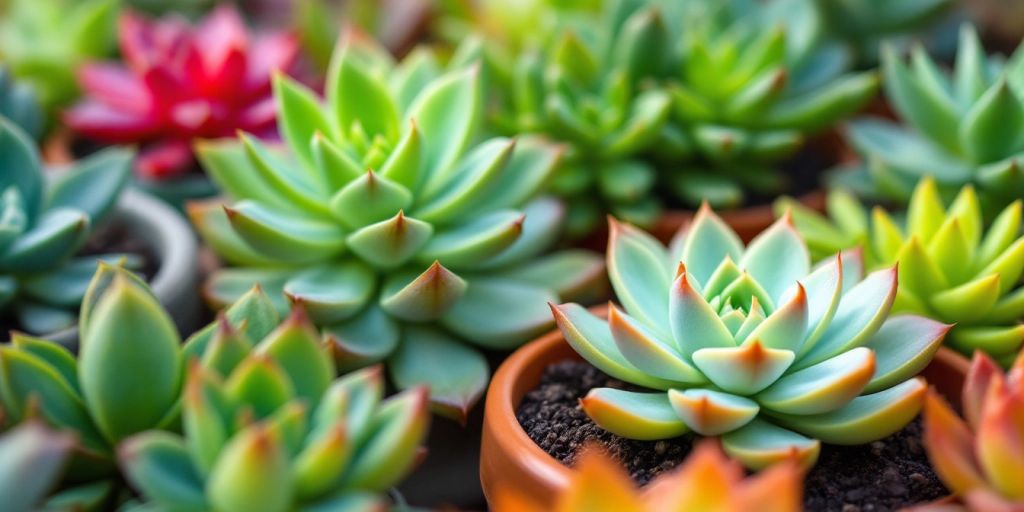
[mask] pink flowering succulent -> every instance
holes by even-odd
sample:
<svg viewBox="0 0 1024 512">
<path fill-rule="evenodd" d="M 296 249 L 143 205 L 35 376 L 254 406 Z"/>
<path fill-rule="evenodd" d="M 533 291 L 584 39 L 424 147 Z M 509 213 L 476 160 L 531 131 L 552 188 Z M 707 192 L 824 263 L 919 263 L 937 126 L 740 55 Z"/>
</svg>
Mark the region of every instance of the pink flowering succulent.
<svg viewBox="0 0 1024 512">
<path fill-rule="evenodd" d="M 119 24 L 119 44 L 124 63 L 98 62 L 82 65 L 77 76 L 87 97 L 66 113 L 65 120 L 72 129 L 86 138 L 108 144 L 140 143 L 141 149 L 136 168 L 141 177 L 154 180 L 165 180 L 186 174 L 194 165 L 192 146 L 194 140 L 232 137 L 240 130 L 260 136 L 276 137 L 276 111 L 272 95 L 271 79 L 274 70 L 289 70 L 297 58 L 298 41 L 291 33 L 277 32 L 255 37 L 250 34 L 236 9 L 222 5 L 193 27 L 183 18 L 171 16 L 153 20 L 129 11 L 122 14 Z"/>
</svg>

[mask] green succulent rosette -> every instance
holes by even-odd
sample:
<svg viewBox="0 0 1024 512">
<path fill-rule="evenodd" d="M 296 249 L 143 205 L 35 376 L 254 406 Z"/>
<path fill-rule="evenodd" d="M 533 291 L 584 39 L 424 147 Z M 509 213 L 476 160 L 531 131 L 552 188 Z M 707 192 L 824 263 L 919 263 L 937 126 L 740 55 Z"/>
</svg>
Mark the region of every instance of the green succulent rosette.
<svg viewBox="0 0 1024 512">
<path fill-rule="evenodd" d="M 45 173 L 35 144 L 26 133 L 5 118 L 0 117 L 0 314 L 14 321 L 23 329 L 32 333 L 51 333 L 74 325 L 78 308 L 98 260 L 114 261 L 126 256 L 118 254 L 82 256 L 76 255 L 95 227 L 107 217 L 117 200 L 130 172 L 133 156 L 130 151 L 109 148 L 81 161 L 53 176 Z M 135 263 L 135 257 L 129 257 L 129 264 Z"/>
<path fill-rule="evenodd" d="M 695 206 L 706 200 L 714 207 L 733 207 L 741 205 L 750 193 L 769 196 L 787 189 L 789 176 L 779 165 L 803 148 L 809 137 L 835 126 L 837 122 L 860 109 L 876 93 L 878 78 L 874 72 L 846 73 L 850 56 L 839 46 L 820 42 L 820 22 L 809 4 L 803 0 L 767 2 L 727 1 L 679 2 L 680 29 L 673 46 L 678 49 L 665 87 L 672 97 L 672 116 L 658 147 L 672 158 L 666 170 L 666 184 L 686 205 Z"/>
<path fill-rule="evenodd" d="M 490 374 L 479 348 L 509 349 L 549 329 L 550 320 L 543 303 L 560 297 L 587 296 L 601 280 L 602 266 L 598 256 L 582 251 L 548 252 L 558 238 L 565 213 L 563 205 L 551 199 L 533 199 L 556 165 L 559 149 L 535 138 L 476 140 L 481 108 L 481 87 L 476 67 L 446 72 L 428 52 L 419 52 L 398 64 L 370 41 L 350 37 L 338 48 L 326 88 L 326 105 L 306 88 L 282 76 L 275 81 L 280 130 L 287 147 L 282 152 L 244 134 L 238 142 L 203 144 L 199 152 L 205 168 L 229 199 L 229 204 L 192 205 L 189 212 L 203 239 L 231 266 L 216 272 L 205 285 L 206 298 L 215 306 L 226 304 L 258 282 L 283 310 L 300 302 L 332 341 L 338 366 L 349 369 L 387 360 L 392 381 L 401 389 L 429 383 L 434 408 L 460 419 L 478 399 Z"/>
<path fill-rule="evenodd" d="M 608 388 L 593 388 L 581 402 L 583 410 L 602 428 L 626 438 L 648 440 L 671 438 L 691 432 L 705 436 L 720 436 L 725 452 L 756 470 L 794 455 L 806 466 L 816 462 L 821 442 L 845 445 L 869 443 L 899 431 L 919 413 L 927 386 L 913 376 L 925 367 L 938 349 L 949 326 L 917 315 L 889 315 L 897 294 L 897 269 L 887 268 L 864 275 L 864 263 L 859 252 L 839 253 L 813 268 L 808 250 L 787 216 L 744 247 L 736 234 L 705 205 L 667 250 L 651 236 L 631 226 L 613 222 L 607 260 L 611 281 L 625 311 L 612 305 L 606 322 L 574 303 L 551 307 L 564 337 L 583 358 L 612 377 L 655 391 L 630 391 Z"/>
<path fill-rule="evenodd" d="M 0 60 L 9 66 L 14 75 L 30 84 L 39 96 L 41 102 L 48 113 L 53 116 L 62 107 L 70 103 L 79 94 L 74 74 L 78 66 L 88 60 L 105 58 L 113 52 L 116 39 L 116 22 L 119 0 L 9 0 L 0 5 Z"/>
<path fill-rule="evenodd" d="M 645 226 L 653 223 L 661 207 L 653 192 L 657 177 L 655 168 L 642 158 L 657 140 L 668 118 L 671 104 L 668 94 L 658 87 L 645 87 L 642 82 L 660 74 L 670 60 L 670 35 L 659 8 L 639 2 L 611 1 L 605 3 L 601 14 L 566 16 L 559 21 L 564 28 L 546 42 L 527 47 L 513 56 L 506 92 L 498 93 L 500 106 L 491 120 L 501 132 L 542 134 L 567 145 L 566 155 L 551 186 L 552 191 L 570 200 L 568 232 L 573 236 L 581 236 L 596 230 L 607 211 Z"/>
<path fill-rule="evenodd" d="M 782 199 L 776 205 L 777 213 L 792 207 L 795 225 L 807 242 L 816 258 L 846 248 L 864 246 L 867 269 L 885 268 L 898 263 L 900 284 L 894 308 L 956 325 L 946 338 L 947 344 L 968 356 L 980 349 L 1008 367 L 1024 345 L 1024 288 L 1020 284 L 1024 263 L 1024 238 L 1021 234 L 1022 202 L 1019 198 L 1001 211 L 989 225 L 984 222 L 981 201 L 972 186 L 965 186 L 947 207 L 940 195 L 937 180 L 928 177 L 918 184 L 911 198 L 907 212 L 893 216 L 877 205 L 870 212 L 848 192 L 835 189 L 828 197 L 827 217 L 803 207 L 788 199 Z"/>
<path fill-rule="evenodd" d="M 862 166 L 834 174 L 836 184 L 874 198 L 908 201 L 918 181 L 932 175 L 944 197 L 952 197 L 963 185 L 972 184 L 978 192 L 987 220 L 1013 200 L 1024 196 L 1024 177 L 1020 171 L 1024 161 L 1024 50 L 1019 48 L 1008 60 L 986 56 L 974 28 L 966 24 L 962 29 L 954 69 L 949 72 L 942 70 L 921 47 L 913 48 L 908 64 L 890 47 L 882 49 L 882 65 L 885 91 L 891 105 L 904 124 L 877 118 L 861 119 L 850 123 L 848 139 L 865 160 Z"/>
</svg>

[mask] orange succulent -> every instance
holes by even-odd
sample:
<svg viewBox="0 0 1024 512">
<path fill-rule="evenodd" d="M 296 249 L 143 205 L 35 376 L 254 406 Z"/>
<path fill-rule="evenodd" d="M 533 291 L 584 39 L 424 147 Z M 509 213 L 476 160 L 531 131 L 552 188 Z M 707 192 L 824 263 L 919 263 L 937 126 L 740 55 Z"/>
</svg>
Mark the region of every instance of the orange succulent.
<svg viewBox="0 0 1024 512">
<path fill-rule="evenodd" d="M 1024 404 L 1024 351 L 1005 375 L 992 359 L 980 352 L 976 352 L 963 389 L 962 400 L 963 420 L 933 389 L 929 392 L 924 407 L 925 441 L 932 464 L 947 487 L 962 500 L 967 510 L 990 512 L 1024 512 Z M 947 505 L 933 510 L 951 510 Z"/>
<path fill-rule="evenodd" d="M 556 498 L 553 507 L 545 507 L 522 493 L 510 488 L 499 488 L 492 505 L 495 512 L 643 512 L 666 511 L 737 512 L 785 512 L 801 510 L 803 473 L 795 458 L 775 465 L 755 476 L 746 479 L 742 466 L 726 457 L 716 441 L 707 440 L 699 444 L 687 461 L 674 471 L 661 475 L 642 490 L 636 488 L 630 478 L 615 461 L 599 449 L 588 447 L 581 455 L 569 484 Z"/>
</svg>

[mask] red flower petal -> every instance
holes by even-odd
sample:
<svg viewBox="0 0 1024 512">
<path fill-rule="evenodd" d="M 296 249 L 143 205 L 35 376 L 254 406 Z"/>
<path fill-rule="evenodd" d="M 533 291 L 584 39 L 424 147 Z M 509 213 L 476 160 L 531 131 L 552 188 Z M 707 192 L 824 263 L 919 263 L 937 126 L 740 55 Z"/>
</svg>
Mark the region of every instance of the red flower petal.
<svg viewBox="0 0 1024 512">
<path fill-rule="evenodd" d="M 89 63 L 81 66 L 78 71 L 78 80 L 83 90 L 94 99 L 116 109 L 142 114 L 149 111 L 152 105 L 149 91 L 138 77 L 122 66 L 110 63 Z"/>
<path fill-rule="evenodd" d="M 188 141 L 170 141 L 149 146 L 141 151 L 136 161 L 136 170 L 142 177 L 159 180 L 166 179 L 181 175 L 189 171 L 194 161 L 190 145 Z"/>
<path fill-rule="evenodd" d="M 151 116 L 139 115 L 134 115 L 129 112 L 114 109 L 106 105 L 92 101 L 86 101 L 65 112 L 64 120 L 72 129 L 88 138 L 108 143 L 127 143 L 143 140 L 155 133 L 158 128 L 158 121 Z"/>
</svg>

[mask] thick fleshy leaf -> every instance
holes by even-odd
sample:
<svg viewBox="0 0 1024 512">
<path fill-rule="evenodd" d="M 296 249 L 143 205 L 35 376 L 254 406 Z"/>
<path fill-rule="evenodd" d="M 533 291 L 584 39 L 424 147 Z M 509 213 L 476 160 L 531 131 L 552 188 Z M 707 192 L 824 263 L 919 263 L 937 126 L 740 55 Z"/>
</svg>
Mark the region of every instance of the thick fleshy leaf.
<svg viewBox="0 0 1024 512">
<path fill-rule="evenodd" d="M 975 439 L 975 447 L 979 462 L 985 473 L 992 488 L 1008 499 L 1019 501 L 1024 498 L 1024 486 L 1019 478 L 1013 478 L 1024 469 L 1024 446 L 1020 441 L 1020 433 L 1024 424 L 1024 399 L 1018 390 L 1010 388 L 1005 380 L 996 377 L 991 384 L 987 393 Z"/>
<path fill-rule="evenodd" d="M 42 206 L 44 182 L 38 153 L 35 149 L 35 145 L 22 130 L 5 118 L 0 118 L 0 154 L 2 158 L 0 165 L 0 191 L 12 186 L 17 188 L 25 205 L 25 209 L 30 219 L 34 218 Z"/>
<path fill-rule="evenodd" d="M 452 308 L 466 292 L 468 286 L 465 280 L 447 269 L 436 261 L 420 275 L 401 275 L 391 276 L 384 284 L 379 305 L 388 313 L 404 320 L 417 321 L 433 320 L 439 318 Z"/>
<path fill-rule="evenodd" d="M 514 151 L 501 172 L 489 187 L 486 192 L 473 201 L 465 213 L 470 214 L 475 210 L 484 211 L 503 208 L 518 208 L 533 197 L 545 184 L 558 167 L 562 157 L 563 149 L 540 137 L 525 135 L 517 139 Z"/>
<path fill-rule="evenodd" d="M 774 303 L 778 304 L 784 292 L 792 286 L 795 282 L 808 274 L 810 270 L 810 256 L 806 246 L 793 226 L 792 221 L 789 217 L 783 217 L 751 242 L 738 263 L 741 268 L 748 272 L 765 290 Z"/>
<path fill-rule="evenodd" d="M 343 250 L 345 234 L 337 225 L 273 210 L 259 203 L 243 201 L 232 207 L 225 207 L 230 224 L 241 238 L 260 253 L 283 262 L 295 264 L 316 262 L 335 256 Z"/>
<path fill-rule="evenodd" d="M 456 334 L 475 344 L 492 349 L 503 349 L 512 348 L 550 330 L 552 322 L 549 310 L 545 305 L 559 298 L 543 287 L 504 279 L 503 278 L 469 278 L 467 291 L 440 320 L 442 324 Z M 480 319 L 489 319 L 483 323 Z"/>
<path fill-rule="evenodd" d="M 352 181 L 361 178 L 367 170 L 355 157 L 339 147 L 321 132 L 315 132 L 310 143 L 313 161 L 320 173 L 327 190 L 333 191 L 342 189 Z"/>
<path fill-rule="evenodd" d="M 977 350 L 979 350 L 996 357 L 1011 356 L 1017 353 L 1024 342 L 1024 324 L 1019 324 L 1008 326 L 959 326 L 951 331 L 946 340 L 951 347 L 965 354 L 970 354 Z"/>
<path fill-rule="evenodd" d="M 257 284 L 268 299 L 273 303 L 278 313 L 283 315 L 288 309 L 288 305 L 283 293 L 283 288 L 288 279 L 297 273 L 294 269 L 286 268 L 240 268 L 224 268 L 214 273 L 205 283 L 202 292 L 203 298 L 217 310 L 228 306 L 238 300 L 251 290 Z"/>
<path fill-rule="evenodd" d="M 974 489 L 986 487 L 986 479 L 974 455 L 974 435 L 966 425 L 935 391 L 930 391 L 925 398 L 923 415 L 925 428 L 924 438 L 929 448 L 928 452 L 929 458 L 942 480 L 953 492 L 962 495 Z"/>
<path fill-rule="evenodd" d="M 1024 128 L 1024 105 L 1005 79 L 1001 79 L 989 88 L 972 106 L 960 123 L 960 141 L 968 157 L 978 163 L 987 163 L 1004 157 L 1019 151 L 1024 143 L 1024 136 L 1020 135 Z"/>
<path fill-rule="evenodd" d="M 225 381 L 223 389 L 228 398 L 238 404 L 244 404 L 255 420 L 262 420 L 270 417 L 294 397 L 295 391 L 288 374 L 272 360 L 265 356 L 258 356 L 254 355 L 243 361 Z"/>
<path fill-rule="evenodd" d="M 434 232 L 433 225 L 405 215 L 400 210 L 394 217 L 363 227 L 349 235 L 346 240 L 349 249 L 365 261 L 379 268 L 393 268 L 404 264 L 417 254 L 430 239 Z"/>
<path fill-rule="evenodd" d="M 263 426 L 255 425 L 242 431 L 228 443 L 207 481 L 206 493 L 211 505 L 221 510 L 262 510 L 280 512 L 286 511 L 290 507 L 293 484 L 286 453 L 284 449 Z"/>
<path fill-rule="evenodd" d="M 315 408 L 320 398 L 329 386 L 335 374 L 335 370 L 328 353 L 320 342 L 320 334 L 309 321 L 302 307 L 295 307 L 288 319 L 259 343 L 255 352 L 272 360 L 288 375 L 297 397 L 302 399 L 308 407 Z"/>
<path fill-rule="evenodd" d="M 473 135 L 481 113 L 481 96 L 479 71 L 474 68 L 469 70 L 451 74 L 433 82 L 417 96 L 407 111 L 408 118 L 414 120 L 420 128 L 425 141 L 423 160 L 427 179 L 431 179 L 434 174 L 446 171 L 463 152 Z"/>
<path fill-rule="evenodd" d="M 748 423 L 756 417 L 760 409 L 757 403 L 746 398 L 714 390 L 696 388 L 682 391 L 671 388 L 668 392 L 669 401 L 676 413 L 691 430 L 706 436 L 720 435 L 737 429 Z"/>
<path fill-rule="evenodd" d="M 242 132 L 239 136 L 255 172 L 276 194 L 294 209 L 319 216 L 325 216 L 328 212 L 325 190 L 316 183 L 318 177 L 301 172 L 296 172 L 297 163 L 286 159 L 287 155 L 282 155 L 252 135 Z M 266 202 L 262 198 L 253 200 Z"/>
<path fill-rule="evenodd" d="M 119 149 L 107 149 L 86 158 L 77 163 L 74 168 L 64 170 L 46 190 L 46 209 L 69 208 L 82 212 L 94 223 L 98 223 L 110 212 L 126 182 L 130 173 L 133 155 L 130 151 Z"/>
<path fill-rule="evenodd" d="M 0 256 L 0 269 L 22 273 L 27 273 L 48 270 L 70 257 L 85 240 L 88 235 L 89 219 L 84 213 L 73 209 L 61 208 L 47 211 L 41 215 L 34 226 L 7 246 Z"/>
<path fill-rule="evenodd" d="M 827 443 L 845 445 L 857 445 L 884 438 L 902 429 L 920 412 L 923 402 L 926 386 L 921 379 L 911 379 L 883 391 L 858 397 L 841 409 L 817 415 L 775 415 L 778 424 Z"/>
<path fill-rule="evenodd" d="M 344 420 L 339 420 L 337 424 L 319 436 L 310 440 L 307 446 L 298 454 L 293 462 L 293 469 L 296 497 L 302 500 L 309 500 L 328 494 L 343 476 L 353 452 L 353 442 L 346 433 Z"/>
<path fill-rule="evenodd" d="M 381 176 L 401 185 L 412 192 L 418 190 L 421 173 L 423 146 L 422 136 L 415 122 L 411 121 L 408 128 L 388 158 L 381 166 L 379 170 Z"/>
<path fill-rule="evenodd" d="M 928 244 L 940 229 L 946 220 L 945 210 L 935 179 L 928 177 L 921 180 L 915 188 L 907 211 L 907 236 L 917 236 L 923 244 Z"/>
<path fill-rule="evenodd" d="M 694 363 L 706 377 L 719 388 L 727 392 L 745 396 L 760 392 L 780 378 L 791 365 L 795 357 L 794 353 L 788 350 L 770 348 L 755 340 L 739 347 L 719 348 L 703 348 L 693 352 L 692 357 Z"/>
<path fill-rule="evenodd" d="M 798 282 L 794 288 L 794 293 L 787 292 L 791 297 L 748 334 L 741 344 L 758 343 L 769 349 L 778 349 L 796 353 L 802 348 L 804 334 L 807 329 L 809 304 L 804 286 Z"/>
<path fill-rule="evenodd" d="M 80 257 L 72 260 L 52 272 L 33 275 L 22 279 L 20 284 L 25 294 L 49 305 L 70 308 L 75 308 L 80 304 L 88 288 L 89 283 L 97 268 L 97 261 L 103 261 L 108 264 L 116 264 L 123 258 L 131 257 L 131 261 L 125 261 L 127 268 L 137 268 L 141 262 L 139 258 L 134 255 L 101 255 Z"/>
<path fill-rule="evenodd" d="M 413 201 L 412 193 L 404 187 L 371 171 L 367 171 L 361 178 L 353 180 L 331 198 L 330 203 L 331 212 L 346 228 L 355 229 L 382 221 L 411 206 Z"/>
<path fill-rule="evenodd" d="M 654 238 L 632 226 L 609 219 L 609 228 L 610 232 L 607 255 L 608 274 L 617 296 L 629 314 L 655 329 L 664 329 L 668 324 L 669 311 L 668 294 L 672 281 L 666 251 Z"/>
<path fill-rule="evenodd" d="M 706 381 L 699 371 L 686 361 L 680 354 L 672 341 L 665 342 L 636 321 L 620 311 L 616 306 L 610 306 L 608 316 L 608 325 L 616 345 L 624 358 L 638 369 L 650 375 L 672 381 L 694 384 L 702 383 Z"/>
<path fill-rule="evenodd" d="M 597 254 L 582 250 L 565 250 L 531 260 L 527 263 L 502 272 L 502 277 L 547 288 L 556 294 L 560 299 L 575 301 L 587 301 L 606 295 L 608 286 L 603 259 Z"/>
<path fill-rule="evenodd" d="M 399 324 L 388 315 L 377 304 L 372 304 L 358 315 L 342 323 L 328 326 L 323 329 L 338 368 L 342 372 L 380 362 L 390 355 L 398 345 L 400 334 Z"/>
<path fill-rule="evenodd" d="M 332 63 L 330 87 L 328 91 L 330 102 L 334 107 L 338 126 L 343 130 L 347 130 L 355 123 L 360 123 L 371 137 L 379 134 L 391 139 L 397 136 L 399 119 L 397 107 L 386 85 L 356 58 L 348 54 L 350 47 L 337 50 L 342 54 Z"/>
<path fill-rule="evenodd" d="M 186 212 L 193 226 L 204 243 L 225 262 L 234 265 L 266 265 L 274 263 L 274 259 L 261 254 L 250 246 L 232 228 L 222 204 L 218 199 L 208 201 L 191 201 L 186 204 Z"/>
<path fill-rule="evenodd" d="M 416 257 L 417 261 L 424 263 L 439 261 L 449 267 L 456 269 L 465 268 L 497 255 L 514 244 L 522 234 L 525 217 L 519 212 L 508 210 L 501 210 L 475 218 L 463 224 L 437 233 L 429 240 Z"/>
<path fill-rule="evenodd" d="M 346 488 L 365 489 L 382 492 L 397 484 L 411 469 L 418 458 L 419 449 L 425 437 L 430 417 L 427 405 L 428 393 L 426 387 L 419 387 L 404 392 L 381 403 L 370 425 L 368 432 L 372 433 L 370 438 L 365 442 L 352 461 L 341 485 Z"/>
<path fill-rule="evenodd" d="M 655 389 L 667 389 L 673 386 L 672 382 L 657 378 L 638 369 L 624 357 L 617 347 L 607 323 L 577 304 L 564 304 L 560 305 L 548 304 L 559 328 L 567 341 L 580 356 L 610 376 L 629 382 Z"/>
<path fill-rule="evenodd" d="M 273 76 L 273 90 L 278 109 L 279 131 L 282 137 L 295 152 L 299 159 L 308 169 L 312 169 L 316 163 L 310 143 L 316 133 L 333 133 L 332 127 L 322 113 L 323 109 L 315 93 L 293 79 L 281 74 Z"/>
<path fill-rule="evenodd" d="M 12 332 L 10 343 L 20 351 L 30 354 L 40 359 L 47 366 L 58 373 L 65 383 L 69 385 L 76 393 L 80 394 L 77 367 L 77 361 L 71 351 L 62 345 L 49 340 L 35 338 L 16 332 Z"/>
<path fill-rule="evenodd" d="M 951 321 L 971 322 L 983 318 L 991 309 L 999 298 L 1000 288 L 1000 274 L 993 274 L 938 293 L 928 298 L 928 301 L 936 313 L 938 318 Z"/>
<path fill-rule="evenodd" d="M 719 217 L 715 215 L 708 204 L 703 203 L 689 226 L 680 231 L 673 242 L 673 253 L 677 260 L 683 262 L 689 271 L 702 283 L 707 283 L 722 261 L 727 257 L 735 261 L 739 261 L 743 253 L 743 244 L 734 231 Z"/>
<path fill-rule="evenodd" d="M 807 297 L 806 329 L 803 342 L 797 353 L 803 351 L 805 347 L 813 346 L 827 330 L 840 303 L 845 281 L 843 258 L 842 254 L 836 254 L 835 258 L 821 265 L 801 281 Z"/>
<path fill-rule="evenodd" d="M 920 76 L 916 76 L 910 72 L 892 48 L 886 46 L 882 53 L 883 77 L 885 81 L 886 92 L 901 117 L 914 127 L 926 134 L 948 150 L 953 151 L 959 149 L 959 141 L 954 127 L 958 125 L 960 116 L 954 101 L 941 92 L 927 86 Z"/>
<path fill-rule="evenodd" d="M 489 378 L 489 369 L 486 361 L 480 353 L 441 331 L 425 327 L 404 327 L 399 345 L 388 361 L 388 368 L 393 381 L 401 389 L 409 389 L 425 384 L 430 390 L 430 401 L 435 411 L 463 422 L 469 411 L 482 395 Z"/>
<path fill-rule="evenodd" d="M 204 483 L 194 467 L 191 458 L 180 437 L 165 432 L 153 431 L 130 438 L 119 449 L 119 458 L 131 483 L 148 499 L 165 505 L 186 508 L 201 508 L 205 506 Z"/>
<path fill-rule="evenodd" d="M 555 247 L 563 234 L 567 212 L 566 205 L 560 201 L 549 197 L 543 197 L 526 204 L 520 211 L 523 216 L 520 236 L 507 248 L 491 258 L 472 265 L 473 270 L 495 269 L 529 262 L 531 266 L 553 247 Z"/>
<path fill-rule="evenodd" d="M 53 432 L 38 422 L 29 422 L 0 437 L 0 457 L 4 462 L 0 469 L 0 492 L 4 497 L 4 508 L 10 512 L 31 512 L 41 505 L 45 495 L 57 482 L 74 445 L 74 439 L 71 434 Z"/>
<path fill-rule="evenodd" d="M 823 413 L 840 409 L 861 394 L 875 372 L 876 358 L 872 351 L 863 347 L 858 347 L 810 367 L 785 375 L 755 398 L 765 409 L 785 414 L 808 415 Z"/>
<path fill-rule="evenodd" d="M 689 358 L 698 350 L 706 348 L 724 348 L 735 347 L 735 342 L 731 333 L 711 306 L 692 285 L 690 275 L 685 271 L 673 282 L 669 297 L 669 319 L 673 336 L 679 350 L 684 357 Z"/>
<path fill-rule="evenodd" d="M 1003 375 L 1003 370 L 993 359 L 983 352 L 977 350 L 972 357 L 970 366 L 964 382 L 961 397 L 961 407 L 963 411 L 963 416 L 971 428 L 976 430 L 980 424 L 986 395 L 994 380 Z"/>
<path fill-rule="evenodd" d="M 734 431 L 722 435 L 722 446 L 726 453 L 739 460 L 749 469 L 760 470 L 784 461 L 794 456 L 802 467 L 812 467 L 820 454 L 820 442 L 815 439 L 810 439 L 794 432 L 780 428 L 759 418 Z"/>
<path fill-rule="evenodd" d="M 875 352 L 876 364 L 874 376 L 863 392 L 870 393 L 882 390 L 897 384 L 917 374 L 927 366 L 941 345 L 946 334 L 953 327 L 920 316 L 898 315 L 889 318 L 878 331 L 863 347 Z"/>
<path fill-rule="evenodd" d="M 350 260 L 316 267 L 297 273 L 285 283 L 283 290 L 293 304 L 301 304 L 318 325 L 333 324 L 346 320 L 361 311 L 370 300 L 377 287 L 377 278 L 370 266 L 358 260 Z"/>
<path fill-rule="evenodd" d="M 437 169 L 426 183 L 417 200 L 415 215 L 428 221 L 439 223 L 449 222 L 458 216 L 461 211 L 470 209 L 472 204 L 495 185 L 498 177 L 505 171 L 516 146 L 515 139 L 494 138 L 481 144 L 465 155 L 450 169 Z"/>
<path fill-rule="evenodd" d="M 97 425 L 109 441 L 116 442 L 129 435 L 158 426 L 177 399 L 181 385 L 181 355 L 179 350 L 180 338 L 172 320 L 155 298 L 120 270 L 110 285 L 98 299 L 86 330 L 82 333 L 79 361 L 80 382 L 84 398 Z M 147 343 L 138 343 L 139 338 L 145 338 Z"/>
<path fill-rule="evenodd" d="M 676 413 L 665 392 L 651 393 L 633 392 L 610 388 L 594 388 L 581 401 L 581 406 L 588 416 L 603 429 L 626 438 L 640 440 L 656 440 L 673 438 L 685 434 L 689 430 Z"/>
</svg>

